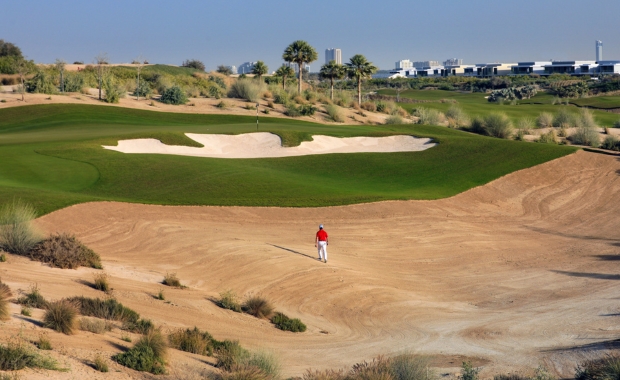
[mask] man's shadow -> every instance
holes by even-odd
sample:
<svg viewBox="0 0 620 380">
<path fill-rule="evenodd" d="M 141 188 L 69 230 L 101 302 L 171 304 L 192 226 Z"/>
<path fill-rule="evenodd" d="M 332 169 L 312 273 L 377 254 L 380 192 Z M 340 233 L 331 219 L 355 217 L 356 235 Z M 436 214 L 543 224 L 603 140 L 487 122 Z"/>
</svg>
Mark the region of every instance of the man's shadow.
<svg viewBox="0 0 620 380">
<path fill-rule="evenodd" d="M 299 255 L 304 256 L 313 260 L 317 260 L 317 257 L 315 257 L 296 251 L 291 249 L 276 245 L 268 243 L 267 244 L 269 245 L 286 251 L 294 253 Z"/>
</svg>

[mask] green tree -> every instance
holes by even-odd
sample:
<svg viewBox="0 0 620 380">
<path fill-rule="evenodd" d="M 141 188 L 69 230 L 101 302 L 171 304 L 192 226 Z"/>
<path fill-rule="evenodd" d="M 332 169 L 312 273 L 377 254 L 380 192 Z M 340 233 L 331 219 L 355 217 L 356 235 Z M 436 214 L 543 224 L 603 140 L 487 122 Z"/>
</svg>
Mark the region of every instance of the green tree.
<svg viewBox="0 0 620 380">
<path fill-rule="evenodd" d="M 305 41 L 301 40 L 297 40 L 287 46 L 283 54 L 283 59 L 287 62 L 296 63 L 299 69 L 299 73 L 298 94 L 301 95 L 302 85 L 302 75 L 304 64 L 313 62 L 318 59 L 318 55 L 315 49 Z"/>
<path fill-rule="evenodd" d="M 334 80 L 341 79 L 346 75 L 347 70 L 345 66 L 338 64 L 332 59 L 330 62 L 322 66 L 319 74 L 322 79 L 329 79 L 331 86 L 331 100 L 333 100 L 334 84 Z"/>
<path fill-rule="evenodd" d="M 286 81 L 287 77 L 294 77 L 295 73 L 295 72 L 291 67 L 284 64 L 281 67 L 276 70 L 275 75 L 282 78 L 283 89 L 285 89 Z"/>
<path fill-rule="evenodd" d="M 257 77 L 260 82 L 262 76 L 266 74 L 268 71 L 268 66 L 262 61 L 257 61 L 254 65 L 251 72 Z"/>
<path fill-rule="evenodd" d="M 59 87 L 60 92 L 64 92 L 64 74 L 66 62 L 60 59 L 56 59 L 55 66 L 56 70 L 58 71 L 60 76 Z"/>
<path fill-rule="evenodd" d="M 362 80 L 366 79 L 371 78 L 373 73 L 377 72 L 377 67 L 367 60 L 366 57 L 360 54 L 357 54 L 350 58 L 350 62 L 346 63 L 347 69 L 347 73 L 350 78 L 357 80 L 358 88 L 358 104 L 361 104 L 361 88 Z"/>
<path fill-rule="evenodd" d="M 233 74 L 232 69 L 228 66 L 222 65 L 218 65 L 216 70 L 217 72 L 228 76 L 232 74 Z"/>
<path fill-rule="evenodd" d="M 30 74 L 36 70 L 36 66 L 32 60 L 29 61 L 24 58 L 19 58 L 14 61 L 14 70 L 19 76 L 21 85 L 20 88 L 20 92 L 22 96 L 22 101 L 24 101 L 25 85 L 25 80 L 26 76 Z"/>
<path fill-rule="evenodd" d="M 196 59 L 192 59 L 190 60 L 186 60 L 182 63 L 182 67 L 186 67 L 196 69 L 201 71 L 205 71 L 206 68 L 203 62 Z"/>
<path fill-rule="evenodd" d="M 21 52 L 20 48 L 15 45 L 14 44 L 9 42 L 5 42 L 4 40 L 0 39 L 0 57 L 9 56 L 19 58 L 17 59 L 23 58 L 22 52 Z"/>
</svg>

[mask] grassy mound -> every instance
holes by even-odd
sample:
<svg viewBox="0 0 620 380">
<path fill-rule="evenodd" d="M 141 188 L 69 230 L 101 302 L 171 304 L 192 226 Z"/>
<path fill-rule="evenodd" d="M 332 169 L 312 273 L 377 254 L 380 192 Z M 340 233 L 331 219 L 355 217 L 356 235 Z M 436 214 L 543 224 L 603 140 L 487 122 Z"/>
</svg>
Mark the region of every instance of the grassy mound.
<svg viewBox="0 0 620 380">
<path fill-rule="evenodd" d="M 101 261 L 99 255 L 82 244 L 75 236 L 63 233 L 64 234 L 53 234 L 36 246 L 30 253 L 31 259 L 43 262 L 62 269 L 76 269 L 81 266 L 90 267 L 98 269 L 102 269 Z"/>
<path fill-rule="evenodd" d="M 108 320 L 113 320 L 127 322 L 137 322 L 139 319 L 139 314 L 133 310 L 124 306 L 112 297 L 104 300 L 97 298 L 89 298 L 81 296 L 67 298 L 68 301 L 77 306 L 81 315 L 95 317 Z"/>
</svg>

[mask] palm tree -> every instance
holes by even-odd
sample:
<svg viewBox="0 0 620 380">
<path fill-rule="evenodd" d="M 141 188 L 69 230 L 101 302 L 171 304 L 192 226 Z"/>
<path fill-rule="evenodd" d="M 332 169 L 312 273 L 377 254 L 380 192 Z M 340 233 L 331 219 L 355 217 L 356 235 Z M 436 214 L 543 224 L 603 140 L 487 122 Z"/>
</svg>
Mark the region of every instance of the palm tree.
<svg viewBox="0 0 620 380">
<path fill-rule="evenodd" d="M 330 79 L 331 87 L 331 100 L 333 101 L 334 80 L 341 79 L 346 75 L 347 70 L 345 66 L 338 64 L 332 59 L 330 62 L 322 66 L 320 70 L 320 77 L 324 79 Z"/>
<path fill-rule="evenodd" d="M 285 90 L 285 86 L 287 77 L 294 77 L 295 73 L 295 72 L 291 67 L 284 64 L 277 70 L 276 69 L 275 75 L 279 77 L 282 77 L 283 83 L 282 81 L 283 87 Z"/>
<path fill-rule="evenodd" d="M 266 64 L 262 61 L 257 61 L 254 65 L 251 72 L 257 77 L 260 82 L 262 75 L 266 74 L 268 72 L 268 68 Z"/>
<path fill-rule="evenodd" d="M 356 79 L 358 83 L 358 104 L 361 104 L 361 84 L 363 79 L 369 78 L 377 71 L 377 67 L 373 66 L 371 62 L 367 61 L 366 57 L 360 54 L 357 54 L 350 58 L 350 62 L 346 63 L 348 75 L 351 79 Z"/>
<path fill-rule="evenodd" d="M 301 95 L 302 81 L 302 74 L 303 68 L 305 63 L 310 63 L 318 59 L 318 55 L 316 50 L 305 41 L 301 40 L 297 40 L 290 44 L 285 50 L 282 57 L 283 57 L 284 61 L 289 62 L 295 63 L 298 65 L 299 73 L 298 94 Z"/>
</svg>

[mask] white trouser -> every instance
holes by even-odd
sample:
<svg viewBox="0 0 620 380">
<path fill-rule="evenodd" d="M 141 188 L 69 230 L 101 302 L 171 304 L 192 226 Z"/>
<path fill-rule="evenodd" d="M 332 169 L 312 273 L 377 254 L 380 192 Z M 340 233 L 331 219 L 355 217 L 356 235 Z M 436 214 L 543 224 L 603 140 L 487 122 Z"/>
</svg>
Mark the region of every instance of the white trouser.
<svg viewBox="0 0 620 380">
<path fill-rule="evenodd" d="M 327 260 L 327 242 L 325 241 L 318 241 L 318 245 L 317 245 L 319 257 L 321 259 Z"/>
</svg>

